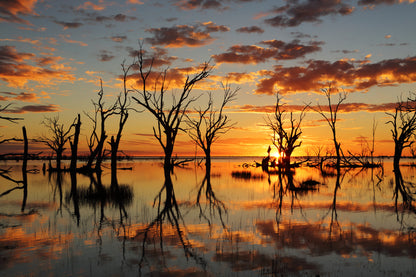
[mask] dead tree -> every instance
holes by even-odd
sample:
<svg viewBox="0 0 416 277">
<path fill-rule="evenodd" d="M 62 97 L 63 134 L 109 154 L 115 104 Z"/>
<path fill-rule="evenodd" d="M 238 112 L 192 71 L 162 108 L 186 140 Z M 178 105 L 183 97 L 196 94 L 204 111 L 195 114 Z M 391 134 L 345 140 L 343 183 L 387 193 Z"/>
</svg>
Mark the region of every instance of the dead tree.
<svg viewBox="0 0 416 277">
<path fill-rule="evenodd" d="M 129 114 L 130 109 L 131 111 L 130 105 L 130 101 L 128 98 L 128 94 L 133 91 L 127 88 L 127 81 L 128 73 L 132 66 L 133 65 L 126 66 L 124 62 L 121 64 L 123 72 L 123 91 L 118 95 L 115 109 L 114 113 L 119 116 L 117 133 L 114 139 L 112 135 L 110 143 L 111 149 L 111 180 L 112 185 L 117 185 L 117 156 L 120 143 L 124 126 L 127 121 Z"/>
<path fill-rule="evenodd" d="M 56 153 L 56 171 L 61 172 L 61 162 L 63 153 L 65 149 L 65 145 L 70 139 L 72 135 L 70 134 L 71 130 L 75 123 L 75 121 L 67 128 L 63 127 L 65 126 L 59 122 L 59 116 L 50 118 L 46 117 L 42 123 L 49 131 L 52 134 L 48 136 L 43 136 L 35 140 L 46 144 L 50 148 Z"/>
<path fill-rule="evenodd" d="M 188 134 L 190 137 L 204 152 L 206 160 L 206 166 L 208 169 L 211 165 L 211 145 L 218 139 L 220 135 L 225 134 L 233 125 L 227 115 L 224 114 L 224 109 L 227 104 L 235 99 L 237 93 L 239 88 L 232 90 L 229 84 L 221 84 L 224 92 L 223 100 L 219 109 L 214 111 L 214 109 L 212 93 L 209 93 L 209 97 L 207 107 L 204 109 L 197 109 L 196 111 L 198 115 L 196 118 L 192 118 L 192 116 L 188 114 L 187 115 Z"/>
<path fill-rule="evenodd" d="M 387 124 L 391 124 L 391 132 L 394 143 L 395 144 L 393 165 L 395 169 L 398 168 L 402 153 L 405 148 L 410 148 L 414 142 L 413 138 L 415 134 L 416 128 L 416 111 L 415 107 L 416 101 L 416 94 L 411 94 L 406 101 L 400 100 L 396 105 L 394 113 L 385 113 L 392 118 L 388 122 L 387 120 Z"/>
<path fill-rule="evenodd" d="M 77 164 L 78 154 L 77 156 L 78 148 L 78 144 L 80 132 L 81 122 L 80 118 L 80 114 L 78 114 L 77 120 L 75 124 L 74 125 L 75 130 L 74 133 L 73 140 L 69 139 L 71 150 L 71 157 L 70 170 L 71 172 L 75 172 L 77 168 Z"/>
<path fill-rule="evenodd" d="M 272 117 L 270 116 L 266 119 L 266 123 L 269 128 L 273 131 L 273 135 L 272 142 L 277 149 L 279 153 L 279 159 L 278 163 L 280 167 L 289 168 L 291 164 L 291 155 L 295 149 L 301 146 L 302 141 L 300 141 L 300 137 L 302 133 L 301 128 L 301 123 L 305 116 L 305 111 L 309 105 L 305 105 L 302 109 L 299 116 L 298 121 L 294 117 L 293 112 L 287 112 L 283 107 L 284 105 L 280 103 L 281 99 L 278 92 L 276 95 L 276 103 L 274 113 Z"/>
<path fill-rule="evenodd" d="M 116 102 L 108 107 L 105 107 L 105 103 L 103 98 L 104 94 L 102 85 L 102 81 L 100 78 L 100 89 L 98 92 L 98 102 L 92 101 L 94 108 L 94 115 L 92 116 L 87 113 L 85 113 L 90 120 L 92 121 L 93 125 L 93 129 L 87 143 L 89 148 L 90 152 L 87 163 L 84 167 L 84 170 L 91 171 L 95 159 L 95 170 L 100 172 L 102 163 L 104 156 L 104 145 L 106 140 L 108 136 L 105 129 L 106 125 L 106 121 L 108 118 L 116 113 L 117 102 Z"/>
<path fill-rule="evenodd" d="M 339 108 L 342 102 L 346 100 L 346 93 L 344 92 L 338 94 L 338 100 L 336 104 L 332 104 L 331 98 L 334 88 L 330 87 L 326 89 L 322 89 L 327 99 L 328 103 L 328 107 L 324 108 L 318 103 L 316 108 L 312 108 L 321 115 L 327 122 L 331 129 L 332 133 L 333 139 L 336 155 L 336 166 L 340 168 L 342 155 L 341 144 L 337 139 L 336 130 L 336 125 Z"/>
<path fill-rule="evenodd" d="M 173 96 L 172 103 L 170 107 L 166 104 L 166 94 L 168 89 L 166 83 L 167 69 L 162 72 L 153 87 L 153 91 L 149 91 L 148 84 L 148 78 L 152 71 L 153 60 L 148 64 L 145 63 L 144 54 L 141 44 L 138 53 L 137 59 L 134 63 L 134 68 L 138 70 L 139 76 L 138 82 L 141 83 L 142 89 L 133 89 L 137 92 L 138 96 L 133 98 L 139 105 L 151 113 L 157 121 L 157 126 L 153 128 L 153 133 L 155 137 L 164 150 L 164 167 L 170 170 L 173 168 L 172 159 L 172 155 L 176 138 L 178 133 L 181 129 L 181 124 L 189 105 L 197 99 L 190 94 L 195 84 L 209 76 L 211 69 L 208 63 L 204 63 L 198 73 L 192 77 L 187 76 L 178 98 Z"/>
</svg>

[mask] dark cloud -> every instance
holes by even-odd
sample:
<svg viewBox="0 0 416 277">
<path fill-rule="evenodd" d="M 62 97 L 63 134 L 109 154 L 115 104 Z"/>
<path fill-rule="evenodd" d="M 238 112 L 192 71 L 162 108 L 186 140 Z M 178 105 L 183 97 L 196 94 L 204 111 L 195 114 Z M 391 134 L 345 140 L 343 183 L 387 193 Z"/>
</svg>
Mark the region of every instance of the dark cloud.
<svg viewBox="0 0 416 277">
<path fill-rule="evenodd" d="M 329 0 L 321 1 L 311 0 L 301 1 L 287 1 L 285 5 L 275 9 L 274 12 L 278 14 L 274 17 L 265 19 L 265 23 L 275 27 L 294 27 L 299 25 L 305 22 L 321 22 L 321 17 L 328 15 L 347 15 L 353 12 L 354 8 L 338 0 Z"/>
<path fill-rule="evenodd" d="M 150 65 L 152 62 L 152 66 L 155 68 L 171 65 L 173 61 L 177 60 L 177 57 L 169 56 L 167 50 L 163 48 L 158 47 L 154 47 L 153 46 L 152 51 L 143 50 L 144 52 L 144 65 Z M 126 47 L 127 51 L 129 52 L 129 56 L 135 58 L 138 56 L 138 50 L 136 50 L 130 47 Z"/>
<path fill-rule="evenodd" d="M 249 27 L 243 27 L 236 29 L 237 32 L 246 33 L 260 33 L 260 34 L 264 32 L 265 31 L 261 28 L 257 26 L 251 26 Z"/>
<path fill-rule="evenodd" d="M 50 104 L 48 105 L 28 105 L 20 107 L 13 109 L 9 109 L 8 112 L 9 113 L 21 114 L 26 113 L 37 113 L 52 112 L 56 112 L 60 111 L 60 109 L 58 105 Z"/>
<path fill-rule="evenodd" d="M 403 1 L 397 0 L 359 0 L 358 3 L 358 5 L 377 5 L 384 4 L 391 5 L 400 3 Z"/>
<path fill-rule="evenodd" d="M 344 103 L 340 104 L 339 108 L 339 112 L 345 113 L 360 112 L 364 111 L 367 112 L 389 112 L 393 111 L 398 104 L 393 102 L 391 103 L 376 104 L 360 103 Z M 232 108 L 240 111 L 244 113 L 273 113 L 275 110 L 275 105 L 256 106 L 256 105 L 247 104 L 242 106 L 234 106 Z M 286 111 L 291 112 L 299 112 L 304 109 L 304 105 L 292 105 L 286 104 L 284 106 Z M 324 105 L 319 108 L 324 112 L 329 112 L 329 107 Z M 318 107 L 309 106 L 312 108 L 318 108 Z"/>
<path fill-rule="evenodd" d="M 0 3 L 0 22 L 8 22 L 19 23 L 30 24 L 28 21 L 21 18 L 20 15 L 25 15 L 34 14 L 34 7 L 37 1 L 38 0 L 14 0 L 10 1 L 6 0 L 2 0 Z"/>
<path fill-rule="evenodd" d="M 215 32 L 225 32 L 229 31 L 229 28 L 223 25 L 217 25 L 211 22 L 207 22 L 205 23 L 199 23 L 192 26 L 190 25 L 178 25 L 170 27 L 155 28 L 147 29 L 146 31 L 153 34 L 153 38 L 147 38 L 146 41 L 153 45 L 164 45 L 167 47 L 181 47 L 185 46 L 194 47 L 206 45 L 212 42 L 214 39 L 212 38 L 210 33 Z"/>
<path fill-rule="evenodd" d="M 123 22 L 132 20 L 136 20 L 137 18 L 133 16 L 129 16 L 122 14 L 118 14 L 113 17 L 115 21 Z"/>
<path fill-rule="evenodd" d="M 232 5 L 233 5 L 237 3 L 245 3 L 249 2 L 258 1 L 258 0 L 208 0 L 174 0 L 174 5 L 183 10 L 192 10 L 199 9 L 201 10 L 208 9 L 225 10 L 231 8 L 225 4 L 229 3 L 227 4 Z"/>
<path fill-rule="evenodd" d="M 82 26 L 83 24 L 84 23 L 76 22 L 66 22 L 62 21 L 54 20 L 55 23 L 60 25 L 64 27 L 64 29 L 74 28 L 78 28 Z"/>
<path fill-rule="evenodd" d="M 272 58 L 276 60 L 286 60 L 295 59 L 303 57 L 307 54 L 320 51 L 322 42 L 317 42 L 313 41 L 308 43 L 307 45 L 303 44 L 298 40 L 294 40 L 288 43 L 278 40 L 261 41 L 260 43 L 270 47 L 266 48 L 255 45 L 236 45 L 232 46 L 224 53 L 211 56 L 217 63 L 232 63 L 255 64 L 268 61 L 268 59 Z"/>
<path fill-rule="evenodd" d="M 179 0 L 177 1 L 173 4 L 183 10 L 192 10 L 200 8 L 201 9 L 221 9 L 223 6 L 221 2 L 220 1 L 212 0 Z"/>
<path fill-rule="evenodd" d="M 356 50 L 336 50 L 331 52 L 338 53 L 349 54 L 353 53 L 357 53 L 360 51 Z"/>
<path fill-rule="evenodd" d="M 367 257 L 376 253 L 383 254 L 390 257 L 414 257 L 416 251 L 412 242 L 409 245 L 408 234 L 387 229 L 376 229 L 367 224 L 344 223 L 340 222 L 342 231 L 338 235 L 333 235 L 333 239 L 329 240 L 327 235 L 333 232 L 337 232 L 328 225 L 320 223 L 310 223 L 294 224 L 291 222 L 279 222 L 279 228 L 271 221 L 256 222 L 256 227 L 259 233 L 265 240 L 273 244 L 276 249 L 300 249 L 298 250 L 310 249 L 314 255 L 323 256 L 332 254 L 336 254 L 342 256 L 363 256 Z M 344 209 L 337 203 L 337 210 Z M 346 206 L 355 206 L 350 203 L 345 203 Z"/>
<path fill-rule="evenodd" d="M 416 56 L 403 59 L 391 59 L 373 63 L 363 63 L 356 65 L 355 63 L 343 60 L 332 62 L 320 60 L 312 60 L 304 67 L 289 67 L 275 66 L 274 71 L 266 71 L 262 72 L 263 79 L 258 83 L 256 92 L 262 94 L 273 94 L 277 89 L 283 93 L 310 92 L 318 92 L 330 82 L 336 87 L 343 87 L 348 90 L 357 91 L 365 91 L 374 86 L 393 86 L 402 83 L 411 83 L 416 82 Z"/>
<path fill-rule="evenodd" d="M 103 62 L 110 61 L 115 57 L 110 51 L 104 50 L 100 50 L 100 52 L 98 56 L 98 59 Z"/>
<path fill-rule="evenodd" d="M 7 65 L 7 63 L 21 62 L 24 60 L 33 58 L 35 55 L 31 53 L 17 52 L 14 46 L 9 46 L 5 45 L 7 46 L 0 46 L 0 66 L 5 65 Z"/>
<path fill-rule="evenodd" d="M 28 102 L 36 102 L 40 99 L 39 98 L 36 94 L 37 93 L 32 93 L 22 92 L 18 93 L 8 92 L 0 92 L 0 94 L 7 95 L 5 96 L 0 96 L 0 100 L 5 101 L 12 101 L 14 100 Z"/>
</svg>

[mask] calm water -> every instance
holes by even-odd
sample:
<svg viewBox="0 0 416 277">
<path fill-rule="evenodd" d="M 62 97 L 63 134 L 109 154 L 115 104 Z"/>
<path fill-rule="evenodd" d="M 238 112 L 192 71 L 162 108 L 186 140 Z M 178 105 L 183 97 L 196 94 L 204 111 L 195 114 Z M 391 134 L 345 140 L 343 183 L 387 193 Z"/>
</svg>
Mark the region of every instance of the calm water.
<svg viewBox="0 0 416 277">
<path fill-rule="evenodd" d="M 416 215 L 412 200 L 416 170 L 406 166 L 401 167 L 402 182 L 394 175 L 390 159 L 384 161 L 384 169 L 352 170 L 338 174 L 307 167 L 297 168 L 292 175 L 266 174 L 260 168 L 242 167 L 243 162 L 252 162 L 252 159 L 214 159 L 210 177 L 205 176 L 205 167 L 190 163 L 186 168 L 176 168 L 170 180 L 165 180 L 160 160 L 143 160 L 120 163 L 133 169 L 118 171 L 118 185 L 111 186 L 110 173 L 106 168 L 100 179 L 81 175 L 43 175 L 40 162 L 29 162 L 28 169 L 35 171 L 27 174 L 27 188 L 4 177 L 0 177 L 0 272 L 2 276 L 274 276 L 416 276 Z M 11 170 L 5 176 L 18 181 L 22 180 L 21 164 L 14 162 L 2 162 L 0 168 Z M 308 186 L 305 182 L 311 179 L 320 183 Z"/>
</svg>

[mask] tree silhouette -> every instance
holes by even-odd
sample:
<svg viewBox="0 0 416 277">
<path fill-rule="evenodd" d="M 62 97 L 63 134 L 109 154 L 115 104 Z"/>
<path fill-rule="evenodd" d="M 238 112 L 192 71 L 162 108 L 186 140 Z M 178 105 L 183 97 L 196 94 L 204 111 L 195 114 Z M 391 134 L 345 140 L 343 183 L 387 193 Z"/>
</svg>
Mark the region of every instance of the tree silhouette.
<svg viewBox="0 0 416 277">
<path fill-rule="evenodd" d="M 279 165 L 285 168 L 289 168 L 291 161 L 291 156 L 294 150 L 301 145 L 300 137 L 302 133 L 301 129 L 301 125 L 302 121 L 305 116 L 305 110 L 310 105 L 305 105 L 301 111 L 298 120 L 295 119 L 292 112 L 289 113 L 289 118 L 287 118 L 288 112 L 283 109 L 284 104 L 281 104 L 281 98 L 277 92 L 276 95 L 276 102 L 275 109 L 273 117 L 268 116 L 266 123 L 273 132 L 272 142 L 278 150 L 279 154 Z"/>
<path fill-rule="evenodd" d="M 78 149 L 78 145 L 80 132 L 81 122 L 80 118 L 80 114 L 78 114 L 76 121 L 76 122 L 74 125 L 75 130 L 73 138 L 73 140 L 69 139 L 71 150 L 71 157 L 70 170 L 71 172 L 75 172 L 77 169 L 77 165 L 78 153 L 77 155 Z"/>
<path fill-rule="evenodd" d="M 340 106 L 342 102 L 346 100 L 346 93 L 344 92 L 338 94 L 338 100 L 336 104 L 332 104 L 331 95 L 333 94 L 334 88 L 330 87 L 326 89 L 322 89 L 322 90 L 326 97 L 328 102 L 328 106 L 327 109 L 322 107 L 318 102 L 317 108 L 312 108 L 317 112 L 326 120 L 331 129 L 333 138 L 334 145 L 336 153 L 336 166 L 340 168 L 342 152 L 341 147 L 341 143 L 337 139 L 336 130 L 337 114 Z M 329 113 L 329 115 L 326 114 Z"/>
<path fill-rule="evenodd" d="M 47 116 L 42 123 L 49 131 L 51 133 L 50 136 L 43 136 L 37 139 L 36 140 L 45 144 L 50 148 L 56 153 L 56 171 L 61 171 L 61 162 L 63 153 L 65 149 L 65 145 L 70 139 L 72 135 L 70 134 L 71 130 L 75 123 L 75 121 L 67 128 L 59 122 L 59 116 L 48 118 Z"/>
<path fill-rule="evenodd" d="M 208 94 L 208 103 L 206 109 L 197 109 L 198 118 L 193 118 L 188 113 L 187 116 L 188 134 L 190 137 L 204 152 L 206 160 L 206 168 L 210 167 L 211 163 L 211 145 L 218 139 L 219 135 L 226 133 L 233 125 L 227 115 L 224 114 L 224 109 L 227 104 L 235 99 L 237 93 L 239 88 L 232 90 L 228 83 L 224 84 L 222 82 L 222 86 L 224 93 L 223 100 L 219 109 L 214 111 L 212 92 Z"/>
<path fill-rule="evenodd" d="M 398 167 L 404 149 L 409 147 L 410 148 L 415 141 L 411 139 L 414 137 L 416 128 L 416 111 L 415 107 L 416 101 L 416 94 L 411 94 L 406 101 L 400 100 L 396 105 L 394 113 L 385 113 L 392 118 L 386 123 L 391 125 L 391 132 L 393 140 L 395 145 L 394 154 L 394 159 L 393 161 L 394 167 Z"/>
<path fill-rule="evenodd" d="M 112 184 L 117 184 L 117 156 L 123 130 L 126 123 L 129 115 L 129 111 L 131 110 L 130 105 L 130 101 L 127 95 L 133 90 L 127 89 L 127 77 L 129 71 L 133 65 L 126 66 L 124 62 L 121 64 L 123 72 L 123 91 L 118 95 L 115 109 L 115 113 L 119 116 L 117 133 L 114 139 L 113 135 L 110 142 L 111 150 L 111 176 Z"/>
<path fill-rule="evenodd" d="M 148 85 L 148 77 L 152 71 L 153 59 L 147 64 L 144 57 L 144 51 L 141 44 L 137 55 L 137 59 L 134 63 L 134 68 L 138 70 L 139 76 L 138 82 L 142 85 L 141 89 L 134 88 L 138 95 L 133 98 L 137 103 L 151 113 L 157 121 L 157 127 L 153 127 L 153 133 L 155 137 L 164 150 L 164 168 L 172 169 L 173 164 L 172 159 L 172 155 L 177 134 L 181 129 L 181 124 L 189 105 L 197 99 L 189 95 L 195 84 L 209 76 L 211 70 L 208 63 L 204 63 L 198 73 L 192 77 L 187 76 L 178 98 L 174 96 L 170 108 L 166 103 L 167 83 L 166 85 L 167 69 L 162 72 L 154 86 L 154 90 L 149 92 Z"/>
<path fill-rule="evenodd" d="M 106 125 L 106 121 L 108 118 L 116 113 L 117 102 L 113 103 L 108 107 L 105 106 L 105 103 L 103 98 L 104 94 L 102 83 L 102 81 L 100 78 L 100 89 L 98 92 L 98 102 L 92 101 L 94 108 L 94 115 L 90 115 L 86 112 L 87 117 L 92 121 L 93 125 L 93 129 L 87 143 L 89 148 L 90 152 L 87 163 L 83 168 L 88 171 L 92 170 L 94 160 L 96 161 L 95 166 L 95 171 L 100 171 L 104 155 L 104 145 L 106 140 L 108 136 L 105 129 Z"/>
</svg>

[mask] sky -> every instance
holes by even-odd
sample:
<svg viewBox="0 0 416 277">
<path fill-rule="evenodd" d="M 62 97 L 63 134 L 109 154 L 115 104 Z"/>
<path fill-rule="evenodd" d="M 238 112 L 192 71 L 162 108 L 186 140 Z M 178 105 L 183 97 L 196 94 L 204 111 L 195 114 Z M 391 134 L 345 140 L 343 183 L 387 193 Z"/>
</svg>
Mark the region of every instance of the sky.
<svg viewBox="0 0 416 277">
<path fill-rule="evenodd" d="M 186 77 L 195 74 L 202 63 L 207 62 L 213 67 L 210 76 L 193 88 L 192 95 L 201 95 L 189 108 L 204 108 L 207 103 L 207 93 L 212 92 L 215 105 L 219 105 L 223 94 L 221 83 L 228 82 L 232 89 L 238 89 L 237 99 L 227 105 L 226 114 L 234 124 L 233 128 L 213 144 L 213 155 L 229 156 L 234 155 L 250 156 L 265 155 L 272 134 L 266 124 L 267 114 L 273 111 L 276 99 L 275 93 L 279 92 L 286 110 L 298 118 L 300 109 L 308 104 L 312 107 L 328 105 L 322 90 L 330 86 L 348 95 L 338 113 L 337 136 L 345 153 L 362 153 L 372 138 L 373 125 L 375 125 L 375 155 L 392 155 L 394 150 L 387 113 L 391 111 L 397 101 L 416 91 L 416 3 L 412 0 L 298 0 L 290 1 L 246 0 L 170 0 L 165 1 L 127 0 L 119 1 L 103 0 L 81 1 L 14 0 L 0 2 L 0 107 L 10 106 L 0 115 L 23 118 L 16 123 L 0 120 L 0 138 L 21 137 L 21 128 L 25 125 L 30 139 L 50 135 L 42 123 L 47 118 L 59 117 L 59 122 L 68 127 L 79 113 L 82 121 L 80 143 L 81 152 L 87 151 L 86 142 L 93 126 L 86 114 L 93 115 L 92 100 L 96 101 L 102 79 L 106 105 L 113 103 L 122 88 L 122 63 L 132 63 L 140 42 L 148 55 L 155 57 L 154 72 L 167 70 L 168 92 L 173 95 L 177 94 Z M 153 135 L 154 118 L 133 101 L 130 105 L 138 110 L 129 116 L 119 149 L 134 155 L 162 155 L 162 149 Z M 302 124 L 302 144 L 293 155 L 315 154 L 318 150 L 333 152 L 330 127 L 314 109 L 308 109 Z M 203 154 L 190 141 L 186 133 L 180 133 L 175 145 L 175 153 L 179 155 Z M 0 147 L 2 154 L 22 150 L 21 143 L 2 143 Z M 38 143 L 31 143 L 28 151 L 48 153 L 44 146 Z M 108 120 L 107 130 L 109 137 L 116 132 L 116 118 Z M 333 102 L 338 101 L 338 94 L 333 94 Z M 134 88 L 134 81 L 128 84 Z"/>
</svg>

